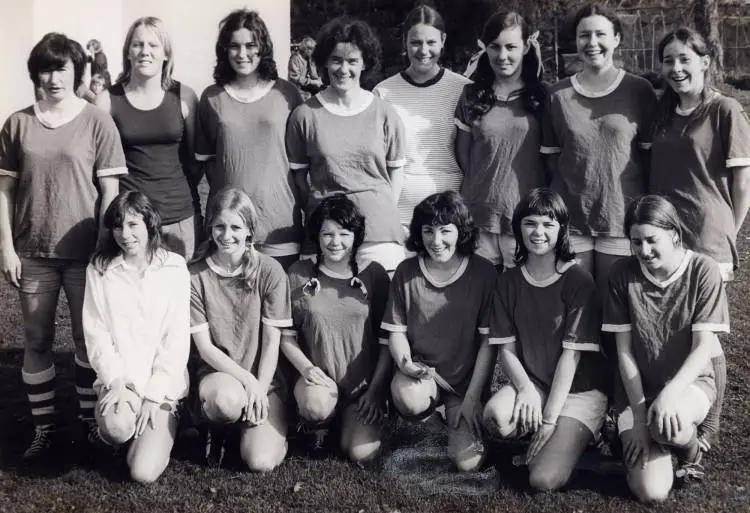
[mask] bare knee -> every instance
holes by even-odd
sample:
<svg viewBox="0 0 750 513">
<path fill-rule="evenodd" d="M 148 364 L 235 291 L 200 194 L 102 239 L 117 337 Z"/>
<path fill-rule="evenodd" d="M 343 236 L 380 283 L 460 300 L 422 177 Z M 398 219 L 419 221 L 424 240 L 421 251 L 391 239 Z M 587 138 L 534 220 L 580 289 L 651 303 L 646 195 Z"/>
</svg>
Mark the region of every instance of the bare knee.
<svg viewBox="0 0 750 513">
<path fill-rule="evenodd" d="M 215 379 L 210 381 L 200 388 L 200 396 L 203 412 L 206 417 L 209 421 L 222 424 L 235 422 L 240 419 L 244 407 L 246 403 L 246 397 L 244 394 L 244 390 L 238 383 L 237 386 L 221 386 L 221 379 Z"/>
<path fill-rule="evenodd" d="M 108 443 L 112 445 L 120 445 L 131 439 L 135 431 L 136 415 L 126 406 L 124 411 L 115 412 L 111 411 L 106 415 L 97 419 L 100 436 Z"/>
<path fill-rule="evenodd" d="M 679 447 L 684 447 L 690 444 L 693 438 L 695 431 L 695 427 L 691 424 L 684 429 L 674 433 L 669 437 L 659 433 L 658 426 L 654 423 L 650 423 L 649 428 L 651 436 L 656 443 L 664 445 Z"/>
<path fill-rule="evenodd" d="M 570 480 L 570 473 L 564 473 L 555 468 L 530 467 L 529 484 L 533 489 L 541 491 L 551 491 L 560 489 Z"/>
<path fill-rule="evenodd" d="M 243 461 L 247 466 L 250 471 L 262 473 L 271 471 L 277 467 L 283 460 L 286 455 L 287 449 L 287 444 L 285 441 L 281 448 L 260 450 L 256 447 L 252 448 L 247 445 L 241 446 L 240 451 L 241 457 Z"/>
<path fill-rule="evenodd" d="M 483 414 L 483 424 L 491 434 L 504 438 L 509 438 L 514 436 L 517 427 L 511 422 L 515 393 L 510 387 L 504 387 L 493 396 L 485 406 Z"/>
<path fill-rule="evenodd" d="M 149 484 L 155 482 L 161 475 L 166 468 L 168 461 L 168 456 L 166 461 L 158 461 L 154 458 L 146 457 L 142 455 L 138 455 L 133 457 L 129 463 L 129 468 L 131 479 L 136 482 L 144 484 Z"/>
<path fill-rule="evenodd" d="M 457 468 L 461 472 L 472 472 L 478 470 L 484 461 L 485 451 L 482 441 L 465 431 L 459 430 L 449 432 L 449 453 Z"/>
<path fill-rule="evenodd" d="M 307 383 L 303 378 L 300 378 L 295 385 L 294 393 L 299 415 L 304 419 L 310 422 L 322 422 L 328 419 L 334 414 L 338 398 L 338 390 L 334 388 Z"/>
<path fill-rule="evenodd" d="M 434 381 L 430 378 L 422 379 L 415 379 L 397 371 L 394 376 L 391 382 L 391 388 L 392 400 L 395 407 L 402 415 L 409 416 L 416 416 L 424 413 L 434 406 L 437 399 L 437 387 Z"/>
<path fill-rule="evenodd" d="M 671 473 L 667 476 L 655 476 L 652 474 L 647 477 L 642 473 L 636 474 L 631 471 L 628 475 L 628 484 L 630 489 L 640 502 L 646 503 L 659 502 L 666 500 L 672 487 L 672 477 Z"/>
<path fill-rule="evenodd" d="M 356 463 L 362 463 L 371 461 L 376 457 L 381 446 L 381 440 L 375 440 L 365 443 L 361 443 L 353 444 L 349 447 L 344 448 L 346 454 L 348 459 Z"/>
</svg>

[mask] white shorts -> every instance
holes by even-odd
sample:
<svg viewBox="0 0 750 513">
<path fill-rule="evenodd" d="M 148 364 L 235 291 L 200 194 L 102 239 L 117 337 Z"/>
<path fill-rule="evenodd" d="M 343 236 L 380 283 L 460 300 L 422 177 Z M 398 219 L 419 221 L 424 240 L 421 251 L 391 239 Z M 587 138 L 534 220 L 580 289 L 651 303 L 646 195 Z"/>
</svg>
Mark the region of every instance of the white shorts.
<svg viewBox="0 0 750 513">
<path fill-rule="evenodd" d="M 516 243 L 515 238 L 511 236 L 495 233 L 480 229 L 479 232 L 478 243 L 476 254 L 488 260 L 495 266 L 502 264 L 506 268 L 510 268 L 515 267 L 514 256 L 515 258 Z"/>
<path fill-rule="evenodd" d="M 695 419 L 699 424 L 705 419 L 712 405 L 712 401 L 701 387 L 693 383 L 688 386 L 689 395 L 689 399 L 696 402 L 700 412 L 699 418 Z M 628 405 L 619 415 L 617 421 L 618 429 L 618 433 L 622 433 L 633 428 L 634 424 L 634 418 L 632 408 Z"/>
<path fill-rule="evenodd" d="M 630 256 L 632 253 L 629 239 L 624 237 L 596 237 L 570 234 L 571 247 L 576 254 L 592 251 L 603 254 L 615 256 Z"/>
<path fill-rule="evenodd" d="M 734 265 L 731 263 L 725 263 L 722 262 L 718 263 L 720 271 L 722 276 L 722 280 L 725 282 L 729 282 L 734 280 Z"/>
</svg>

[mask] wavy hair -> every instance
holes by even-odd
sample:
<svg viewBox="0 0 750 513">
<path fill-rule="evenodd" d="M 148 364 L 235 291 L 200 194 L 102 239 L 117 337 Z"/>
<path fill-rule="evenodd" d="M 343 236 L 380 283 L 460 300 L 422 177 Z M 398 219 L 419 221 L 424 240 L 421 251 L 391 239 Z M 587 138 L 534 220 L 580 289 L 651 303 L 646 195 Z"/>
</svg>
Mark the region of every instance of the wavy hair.
<svg viewBox="0 0 750 513">
<path fill-rule="evenodd" d="M 528 260 L 529 252 L 524 244 L 521 226 L 524 217 L 536 215 L 548 217 L 557 221 L 560 226 L 558 238 L 554 251 L 556 261 L 569 262 L 576 258 L 571 246 L 569 232 L 569 213 L 562 197 L 556 192 L 548 188 L 535 188 L 519 201 L 514 210 L 512 218 L 512 229 L 516 243 L 515 260 L 516 264 L 520 266 Z"/>
<path fill-rule="evenodd" d="M 114 230 L 122 227 L 126 215 L 140 215 L 143 219 L 148 234 L 147 251 L 147 257 L 150 262 L 157 254 L 159 249 L 163 248 L 161 229 L 161 216 L 146 195 L 137 191 L 127 191 L 119 194 L 110 204 L 104 214 L 103 223 L 106 233 L 99 243 L 91 259 L 91 263 L 98 272 L 103 274 L 107 269 L 114 258 L 122 254 L 122 250 L 116 241 L 114 235 Z"/>
<path fill-rule="evenodd" d="M 230 83 L 237 76 L 229 61 L 228 53 L 232 35 L 235 31 L 245 28 L 251 33 L 258 46 L 258 55 L 260 59 L 257 69 L 258 76 L 265 81 L 272 81 L 278 79 L 277 65 L 273 56 L 273 43 L 266 25 L 264 21 L 256 11 L 245 9 L 239 9 L 233 11 L 222 20 L 219 25 L 220 29 L 215 46 L 216 63 L 213 73 L 214 82 L 220 86 Z"/>
<path fill-rule="evenodd" d="M 572 31 L 572 35 L 574 42 L 577 38 L 577 28 L 580 22 L 585 18 L 592 16 L 601 16 L 607 19 L 613 26 L 614 35 L 618 35 L 622 37 L 623 33 L 623 27 L 620 19 L 614 10 L 599 3 L 590 3 L 581 7 L 575 14 L 570 27 Z"/>
<path fill-rule="evenodd" d="M 428 255 L 422 236 L 422 229 L 423 225 L 438 226 L 451 224 L 455 225 L 458 231 L 456 250 L 459 255 L 468 256 L 474 253 L 477 245 L 478 237 L 478 230 L 466 205 L 458 192 L 450 190 L 444 192 L 432 194 L 419 203 L 415 208 L 410 225 L 410 233 L 406 243 L 407 249 L 422 256 Z"/>
<path fill-rule="evenodd" d="M 204 229 L 205 229 L 205 240 L 196 251 L 193 262 L 204 260 L 218 250 L 217 246 L 212 234 L 213 226 L 220 214 L 225 211 L 232 212 L 240 217 L 250 233 L 245 242 L 245 250 L 240 262 L 241 272 L 239 278 L 246 286 L 250 290 L 254 289 L 256 285 L 259 271 L 259 254 L 253 245 L 258 219 L 257 211 L 250 197 L 241 189 L 234 187 L 225 187 L 217 192 L 207 206 Z"/>
<path fill-rule="evenodd" d="M 86 54 L 79 43 L 63 34 L 51 32 L 44 35 L 38 43 L 31 50 L 27 63 L 27 68 L 31 79 L 35 87 L 40 87 L 39 73 L 53 71 L 64 66 L 69 58 L 74 66 L 74 89 L 78 89 L 81 84 L 86 63 Z"/>
<path fill-rule="evenodd" d="M 316 39 L 316 46 L 313 52 L 313 60 L 319 70 L 324 70 L 327 62 L 338 43 L 349 43 L 355 46 L 360 50 L 365 68 L 360 79 L 361 83 L 366 81 L 379 65 L 381 57 L 381 48 L 379 40 L 370 26 L 364 21 L 350 18 L 346 16 L 340 16 L 326 23 L 320 30 Z M 320 74 L 324 84 L 328 85 L 330 82 L 327 71 Z"/>
<path fill-rule="evenodd" d="M 163 48 L 165 55 L 165 61 L 162 67 L 161 84 L 163 90 L 167 90 L 171 88 L 174 83 L 172 76 L 174 66 L 173 49 L 171 39 L 164 26 L 163 21 L 159 18 L 151 16 L 145 16 L 137 19 L 132 23 L 127 32 L 122 49 L 122 54 L 123 70 L 115 81 L 115 85 L 120 84 L 125 85 L 131 80 L 132 68 L 129 57 L 129 50 L 136 31 L 139 27 L 143 26 L 153 31 Z"/>
<path fill-rule="evenodd" d="M 365 239 L 365 220 L 354 203 L 345 194 L 337 194 L 324 198 L 311 215 L 307 224 L 307 234 L 309 239 L 316 247 L 317 259 L 314 270 L 314 277 L 318 276 L 319 267 L 323 261 L 319 238 L 320 232 L 324 221 L 329 220 L 336 222 L 343 228 L 352 232 L 354 236 L 349 263 L 351 269 L 354 276 L 358 275 L 359 271 L 356 260 L 357 252 Z"/>
<path fill-rule="evenodd" d="M 485 52 L 479 59 L 476 70 L 473 76 L 474 82 L 467 87 L 467 97 L 470 107 L 470 113 L 473 119 L 479 119 L 489 111 L 496 101 L 493 87 L 496 77 L 489 60 L 489 55 Z M 540 69 L 540 57 L 534 48 L 530 47 L 523 57 L 521 64 L 521 79 L 524 85 L 522 93 L 523 103 L 526 110 L 541 120 L 546 98 L 546 89 L 541 80 Z M 498 37 L 503 30 L 515 27 L 520 27 L 524 44 L 528 44 L 529 37 L 533 34 L 534 30 L 524 17 L 514 11 L 498 11 L 489 18 L 483 28 L 481 38 L 482 43 L 487 46 Z"/>
</svg>

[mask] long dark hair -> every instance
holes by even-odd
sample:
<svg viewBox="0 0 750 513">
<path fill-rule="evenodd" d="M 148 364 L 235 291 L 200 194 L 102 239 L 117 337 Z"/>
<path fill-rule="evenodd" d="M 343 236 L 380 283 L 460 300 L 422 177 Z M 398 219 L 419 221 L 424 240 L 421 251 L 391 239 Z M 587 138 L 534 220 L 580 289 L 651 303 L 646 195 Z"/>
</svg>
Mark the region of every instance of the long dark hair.
<svg viewBox="0 0 750 513">
<path fill-rule="evenodd" d="M 27 68 L 31 79 L 35 87 L 40 87 L 39 73 L 61 68 L 70 58 L 74 69 L 74 88 L 77 89 L 81 84 L 86 62 L 86 56 L 84 50 L 78 42 L 60 33 L 48 33 L 32 48 L 27 63 Z"/>
<path fill-rule="evenodd" d="M 228 51 L 232 36 L 235 31 L 245 28 L 252 33 L 258 47 L 260 61 L 257 70 L 259 77 L 265 81 L 270 81 L 278 79 L 277 66 L 273 56 L 273 44 L 267 26 L 257 12 L 246 9 L 239 9 L 233 11 L 220 22 L 220 28 L 215 47 L 216 63 L 213 73 L 214 80 L 217 85 L 222 86 L 230 82 L 237 76 L 229 61 Z"/>
<path fill-rule="evenodd" d="M 458 233 L 458 238 L 456 246 L 456 251 L 459 255 L 468 256 L 475 252 L 478 239 L 478 230 L 468 209 L 458 192 L 450 190 L 444 192 L 432 194 L 423 200 L 415 207 L 410 225 L 410 234 L 406 244 L 407 249 L 422 256 L 428 255 L 423 239 L 422 230 L 423 225 L 435 226 L 452 224 L 456 226 Z"/>
<path fill-rule="evenodd" d="M 319 268 L 322 263 L 323 257 L 319 239 L 319 235 L 324 221 L 329 220 L 336 222 L 343 228 L 352 232 L 354 236 L 349 263 L 353 276 L 357 276 L 359 271 L 356 259 L 357 252 L 364 241 L 365 235 L 365 220 L 354 203 L 345 194 L 336 194 L 331 196 L 324 198 L 311 215 L 307 225 L 307 233 L 310 241 L 314 244 L 317 254 L 317 260 L 315 264 L 313 277 L 317 278 L 319 274 Z"/>
<path fill-rule="evenodd" d="M 709 48 L 701 34 L 691 28 L 685 27 L 681 27 L 663 36 L 657 48 L 658 58 L 663 64 L 664 58 L 664 51 L 669 44 L 675 41 L 679 41 L 691 49 L 700 57 L 711 57 L 711 53 Z M 680 103 L 679 97 L 668 83 L 659 102 L 657 120 L 657 130 L 665 129 L 669 126 L 673 117 L 675 109 Z M 708 69 L 704 75 L 704 86 L 700 96 L 700 103 L 697 109 L 703 109 L 713 95 L 714 91 L 711 85 L 711 77 Z"/>
<path fill-rule="evenodd" d="M 523 265 L 528 259 L 529 253 L 523 241 L 521 226 L 524 217 L 536 215 L 549 217 L 557 221 L 560 226 L 558 238 L 554 251 L 556 261 L 569 262 L 575 258 L 575 254 L 571 247 L 569 232 L 569 213 L 562 197 L 556 192 L 548 188 L 535 188 L 519 201 L 513 212 L 512 221 L 512 228 L 516 242 L 515 261 L 517 265 Z"/>
<path fill-rule="evenodd" d="M 494 90 L 495 74 L 491 66 L 488 53 L 484 53 L 479 59 L 476 70 L 473 76 L 474 83 L 467 88 L 467 98 L 469 102 L 471 115 L 475 119 L 480 118 L 490 110 L 496 101 Z M 546 89 L 541 81 L 540 66 L 540 57 L 532 46 L 523 57 L 521 65 L 521 76 L 524 86 L 522 93 L 523 103 L 527 111 L 540 119 L 545 105 Z M 484 25 L 480 39 L 485 46 L 494 41 L 503 30 L 517 26 L 521 28 L 522 38 L 525 44 L 533 32 L 532 28 L 523 16 L 513 11 L 498 11 L 490 17 Z"/>
<path fill-rule="evenodd" d="M 148 234 L 147 255 L 149 261 L 155 257 L 159 249 L 163 247 L 161 231 L 161 218 L 158 212 L 146 195 L 137 191 L 127 191 L 119 194 L 106 209 L 103 220 L 104 227 L 107 231 L 105 236 L 101 239 L 91 259 L 94 268 L 100 273 L 104 273 L 113 259 L 121 254 L 122 250 L 114 238 L 113 230 L 122 227 L 125 216 L 131 214 L 142 216 Z"/>
</svg>

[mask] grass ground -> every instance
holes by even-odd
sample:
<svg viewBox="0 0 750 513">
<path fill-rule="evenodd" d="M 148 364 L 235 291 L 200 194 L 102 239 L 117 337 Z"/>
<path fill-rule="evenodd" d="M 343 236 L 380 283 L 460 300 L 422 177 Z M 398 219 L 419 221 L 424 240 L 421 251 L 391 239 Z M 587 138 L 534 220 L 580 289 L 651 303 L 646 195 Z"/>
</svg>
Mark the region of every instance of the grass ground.
<svg viewBox="0 0 750 513">
<path fill-rule="evenodd" d="M 462 489 L 486 491 L 489 482 L 492 493 L 435 493 L 442 488 L 436 480 L 418 485 L 412 479 L 393 477 L 388 459 L 365 469 L 334 458 L 319 460 L 307 458 L 301 449 L 293 445 L 288 458 L 277 470 L 261 476 L 236 469 L 208 469 L 198 464 L 200 447 L 196 438 L 186 435 L 179 438 L 171 465 L 157 483 L 146 487 L 128 481 L 121 462 L 114 460 L 95 466 L 87 464 L 65 464 L 44 475 L 31 475 L 17 465 L 31 429 L 20 376 L 23 346 L 20 309 L 16 292 L 3 282 L 0 289 L 0 513 L 13 512 L 238 512 L 364 512 L 371 513 L 416 512 L 467 512 L 534 511 L 607 512 L 666 511 L 705 512 L 750 511 L 750 309 L 747 302 L 750 290 L 750 222 L 739 236 L 740 257 L 744 267 L 728 289 L 733 333 L 724 339 L 729 375 L 721 442 L 707 458 L 708 477 L 701 485 L 674 491 L 666 502 L 647 509 L 630 498 L 623 476 L 581 471 L 563 492 L 534 494 L 525 487 L 526 470 L 508 465 L 508 454 L 495 452 L 487 469 Z M 57 316 L 57 366 L 63 387 L 61 396 L 70 406 L 73 401 L 71 343 L 67 310 L 62 305 Z M 419 433 L 410 435 L 401 429 L 390 443 L 393 449 L 420 442 Z M 746 106 L 750 104 L 750 94 L 732 90 Z"/>
</svg>

